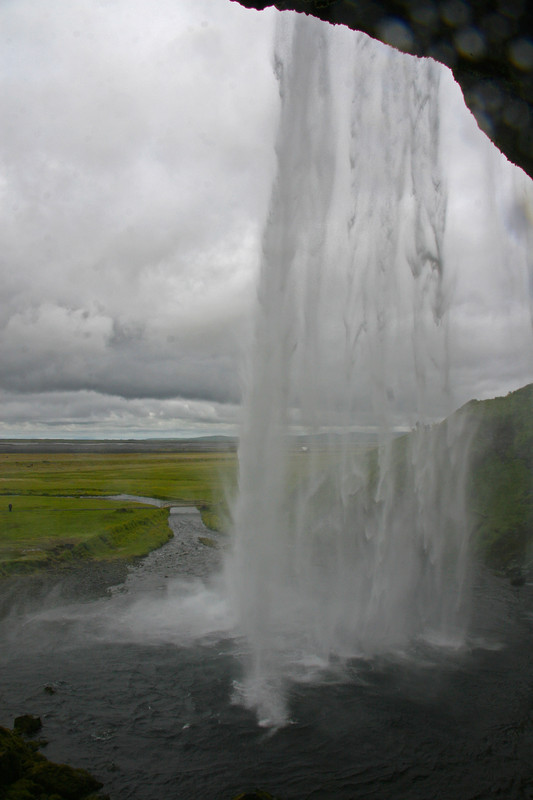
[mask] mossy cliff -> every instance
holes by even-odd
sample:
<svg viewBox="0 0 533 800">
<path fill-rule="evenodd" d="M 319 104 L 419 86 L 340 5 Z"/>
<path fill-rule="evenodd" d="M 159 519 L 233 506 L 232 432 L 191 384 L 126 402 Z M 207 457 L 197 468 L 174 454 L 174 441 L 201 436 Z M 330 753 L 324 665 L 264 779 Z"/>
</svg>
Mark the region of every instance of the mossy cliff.
<svg viewBox="0 0 533 800">
<path fill-rule="evenodd" d="M 525 568 L 533 568 L 533 383 L 503 397 L 482 401 L 472 401 L 456 413 L 467 414 L 471 424 L 476 426 L 471 452 L 470 483 L 470 505 L 474 514 L 474 545 L 485 561 L 494 568 L 508 569 L 516 565 Z"/>
<path fill-rule="evenodd" d="M 465 523 L 472 532 L 471 544 L 474 555 L 492 569 L 506 573 L 518 580 L 525 580 L 526 573 L 533 574 L 533 383 L 502 397 L 482 401 L 472 400 L 442 422 L 428 428 L 417 430 L 396 439 L 393 445 L 390 477 L 399 501 L 403 495 L 415 491 L 409 480 L 410 470 L 405 467 L 417 449 L 417 436 L 428 436 L 433 458 L 440 460 L 435 465 L 443 490 L 455 485 L 459 494 L 465 489 L 467 517 Z M 374 495 L 378 471 L 377 466 L 378 450 L 369 451 L 369 497 Z M 458 437 L 465 439 L 461 458 L 467 462 L 446 457 L 450 443 Z M 464 478 L 453 475 L 454 470 L 464 471 Z M 446 502 L 455 502 L 452 495 Z M 457 495 L 457 503 L 463 500 Z"/>
</svg>

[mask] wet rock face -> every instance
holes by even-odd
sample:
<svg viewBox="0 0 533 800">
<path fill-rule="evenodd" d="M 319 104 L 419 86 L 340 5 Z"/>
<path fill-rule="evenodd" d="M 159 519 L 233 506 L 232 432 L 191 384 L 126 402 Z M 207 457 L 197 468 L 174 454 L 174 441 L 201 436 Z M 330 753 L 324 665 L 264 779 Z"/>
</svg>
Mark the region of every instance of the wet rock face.
<svg viewBox="0 0 533 800">
<path fill-rule="evenodd" d="M 235 0 L 245 7 L 260 9 L 273 5 L 282 10 L 290 9 L 307 13 L 334 24 L 342 24 L 365 33 L 400 50 L 420 56 L 429 56 L 452 68 L 456 81 L 461 85 L 466 103 L 476 118 L 480 127 L 509 159 L 533 177 L 533 4 L 526 0 L 402 0 L 278 0 Z"/>
</svg>

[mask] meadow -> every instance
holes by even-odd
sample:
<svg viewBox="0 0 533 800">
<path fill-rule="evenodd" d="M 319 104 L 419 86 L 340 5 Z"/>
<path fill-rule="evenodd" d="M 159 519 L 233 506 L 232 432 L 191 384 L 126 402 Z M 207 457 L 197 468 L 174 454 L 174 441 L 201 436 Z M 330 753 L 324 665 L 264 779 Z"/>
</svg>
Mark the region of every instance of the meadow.
<svg viewBox="0 0 533 800">
<path fill-rule="evenodd" d="M 194 505 L 199 507 L 206 526 L 223 530 L 227 516 L 227 498 L 235 486 L 236 458 L 233 453 L 161 453 L 94 454 L 80 453 L 0 454 L 0 576 L 33 572 L 46 568 L 63 566 L 89 559 L 131 559 L 144 555 L 167 541 L 171 536 L 168 520 L 168 509 L 127 501 L 105 499 L 111 495 L 124 494 L 155 498 L 172 505 Z"/>
</svg>

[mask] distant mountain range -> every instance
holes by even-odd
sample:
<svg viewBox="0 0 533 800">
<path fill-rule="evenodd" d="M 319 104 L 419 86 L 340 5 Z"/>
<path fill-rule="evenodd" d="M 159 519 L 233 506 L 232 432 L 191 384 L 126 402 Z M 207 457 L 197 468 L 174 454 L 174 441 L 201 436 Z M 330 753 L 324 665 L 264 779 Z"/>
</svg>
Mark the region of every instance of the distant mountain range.
<svg viewBox="0 0 533 800">
<path fill-rule="evenodd" d="M 149 453 L 180 452 L 231 452 L 237 450 L 238 438 L 226 436 L 212 436 L 183 439 L 130 439 L 126 440 L 96 439 L 8 439 L 0 440 L 0 453 Z"/>
</svg>

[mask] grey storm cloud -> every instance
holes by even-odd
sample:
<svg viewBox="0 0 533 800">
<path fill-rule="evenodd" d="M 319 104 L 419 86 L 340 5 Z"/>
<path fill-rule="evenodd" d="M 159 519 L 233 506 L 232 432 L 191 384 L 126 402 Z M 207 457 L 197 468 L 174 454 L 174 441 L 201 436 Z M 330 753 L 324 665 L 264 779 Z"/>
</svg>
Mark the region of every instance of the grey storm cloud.
<svg viewBox="0 0 533 800">
<path fill-rule="evenodd" d="M 140 1 L 103 4 L 57 0 L 44 6 L 25 0 L 0 8 L 3 76 L 0 87 L 5 124 L 0 144 L 1 262 L 2 283 L 0 356 L 1 384 L 5 390 L 18 392 L 21 410 L 27 393 L 89 391 L 126 398 L 191 398 L 234 404 L 240 396 L 239 364 L 253 297 L 261 223 L 265 215 L 273 161 L 276 91 L 269 59 L 270 41 L 268 15 L 248 14 L 234 4 L 214 4 L 208 1 L 152 4 Z M 244 38 L 251 46 L 235 57 Z"/>
<path fill-rule="evenodd" d="M 0 4 L 0 99 L 3 123 L 0 144 L 0 435 L 27 435 L 48 430 L 110 434 L 232 429 L 238 417 L 244 354 L 250 340 L 262 235 L 274 170 L 279 94 L 272 66 L 272 41 L 276 11 L 252 12 L 229 0 L 116 0 L 112 2 L 19 0 Z M 532 182 L 505 162 L 477 128 L 449 74 L 442 122 L 443 156 L 450 191 L 447 260 L 450 265 L 450 342 L 460 401 L 505 390 L 531 379 L 529 284 L 527 274 L 533 216 Z"/>
<path fill-rule="evenodd" d="M 88 391 L 35 393 L 21 396 L 16 393 L 0 390 L 0 402 L 2 409 L 2 422 L 3 426 L 16 425 L 19 432 L 28 436 L 50 436 L 56 438 L 84 436 L 155 436 L 182 435 L 194 435 L 198 427 L 222 433 L 232 433 L 239 418 L 239 410 L 237 406 L 206 401 L 190 402 L 185 399 L 159 400 L 138 398 L 127 400 L 121 397 Z"/>
<path fill-rule="evenodd" d="M 201 335 L 187 334 L 167 335 L 166 340 L 149 330 L 144 322 L 125 324 L 113 318 L 92 315 L 85 311 L 65 309 L 59 306 L 43 305 L 29 313 L 15 315 L 10 319 L 0 343 L 0 358 L 3 365 L 2 382 L 5 389 L 18 392 L 73 391 L 85 389 L 130 398 L 170 398 L 178 396 L 222 402 L 239 402 L 238 342 L 234 338 L 236 330 L 244 326 L 230 319 L 225 326 L 219 321 L 218 330 L 203 330 Z"/>
</svg>

